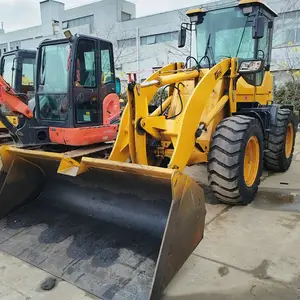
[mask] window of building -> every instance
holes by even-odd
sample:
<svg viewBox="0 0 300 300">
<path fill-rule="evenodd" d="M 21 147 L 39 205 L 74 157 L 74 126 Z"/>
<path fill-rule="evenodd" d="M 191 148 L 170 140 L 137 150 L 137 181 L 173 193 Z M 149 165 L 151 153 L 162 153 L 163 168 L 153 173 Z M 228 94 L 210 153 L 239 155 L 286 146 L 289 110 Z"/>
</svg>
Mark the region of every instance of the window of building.
<svg viewBox="0 0 300 300">
<path fill-rule="evenodd" d="M 281 14 L 278 16 L 280 17 L 275 20 L 275 25 L 273 42 L 273 46 L 276 47 L 282 47 L 291 44 L 299 43 L 300 41 L 300 37 L 298 37 L 298 29 L 300 29 L 300 23 L 299 21 L 300 13 L 296 11 L 293 12 L 289 12 Z"/>
<path fill-rule="evenodd" d="M 87 16 L 70 20 L 63 21 L 62 24 L 62 29 L 66 29 L 70 28 L 77 27 L 88 24 L 89 26 L 90 24 L 90 31 L 93 31 L 94 25 L 94 15 L 89 15 L 91 16 Z"/>
<path fill-rule="evenodd" d="M 131 20 L 131 14 L 126 13 L 122 11 L 121 14 L 121 19 L 122 21 L 126 21 Z"/>
<path fill-rule="evenodd" d="M 300 28 L 297 28 L 296 31 L 296 43 L 299 44 L 300 44 Z"/>
<path fill-rule="evenodd" d="M 285 38 L 284 43 L 294 43 L 296 38 L 296 28 L 291 28 L 293 29 L 287 29 L 285 32 Z"/>
<path fill-rule="evenodd" d="M 19 41 L 12 41 L 14 42 L 10 42 L 10 50 L 15 50 L 20 48 L 21 46 L 21 42 Z"/>
<path fill-rule="evenodd" d="M 141 45 L 149 45 L 153 44 L 164 43 L 176 40 L 178 39 L 178 33 L 177 31 L 175 32 L 171 32 L 154 35 L 145 36 L 141 37 Z"/>
<path fill-rule="evenodd" d="M 126 47 L 135 47 L 136 45 L 136 38 L 128 38 L 130 39 L 126 39 L 118 40 L 117 43 L 119 48 Z"/>
<path fill-rule="evenodd" d="M 0 44 L 0 57 L 6 52 L 7 48 L 7 43 L 4 43 Z"/>
<path fill-rule="evenodd" d="M 69 27 L 69 21 L 66 21 L 62 22 L 62 29 L 68 29 Z"/>
</svg>

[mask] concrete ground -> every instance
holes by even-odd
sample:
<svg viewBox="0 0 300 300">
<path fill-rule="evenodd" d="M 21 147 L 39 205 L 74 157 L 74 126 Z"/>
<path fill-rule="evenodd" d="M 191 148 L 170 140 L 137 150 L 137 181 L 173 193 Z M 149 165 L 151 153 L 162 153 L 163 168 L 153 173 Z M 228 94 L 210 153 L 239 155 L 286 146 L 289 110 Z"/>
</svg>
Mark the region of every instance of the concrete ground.
<svg viewBox="0 0 300 300">
<path fill-rule="evenodd" d="M 293 165 L 286 174 L 270 174 L 264 172 L 259 192 L 254 202 L 246 207 L 232 207 L 221 204 L 213 199 L 211 193 L 207 190 L 208 199 L 205 238 L 175 277 L 166 290 L 162 300 L 190 300 L 263 299 L 293 300 L 300 299 L 300 162 L 300 137 L 297 138 Z M 40 289 L 40 283 L 51 275 L 3 252 L 0 252 L 0 300 L 62 299 L 66 300 L 93 299 L 97 298 L 64 281 L 58 281 L 57 285 L 53 290 L 46 292 Z M 205 167 L 194 166 L 186 171 L 206 186 L 207 178 Z"/>
</svg>

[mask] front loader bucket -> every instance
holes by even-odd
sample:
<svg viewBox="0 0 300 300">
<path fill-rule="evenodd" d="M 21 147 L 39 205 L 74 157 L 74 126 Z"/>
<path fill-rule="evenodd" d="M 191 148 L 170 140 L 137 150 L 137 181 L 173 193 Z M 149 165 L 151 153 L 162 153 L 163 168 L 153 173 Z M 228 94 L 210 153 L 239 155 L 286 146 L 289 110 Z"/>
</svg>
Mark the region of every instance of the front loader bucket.
<svg viewBox="0 0 300 300">
<path fill-rule="evenodd" d="M 116 299 L 148 299 L 155 300 L 159 299 L 163 291 L 203 237 L 205 213 L 204 194 L 202 189 L 191 179 L 178 171 L 137 165 L 84 157 L 77 163 L 69 159 L 64 159 L 63 155 L 3 146 L 1 152 L 3 165 L 1 179 L 0 204 L 0 249 L 18 257 L 105 300 Z"/>
</svg>

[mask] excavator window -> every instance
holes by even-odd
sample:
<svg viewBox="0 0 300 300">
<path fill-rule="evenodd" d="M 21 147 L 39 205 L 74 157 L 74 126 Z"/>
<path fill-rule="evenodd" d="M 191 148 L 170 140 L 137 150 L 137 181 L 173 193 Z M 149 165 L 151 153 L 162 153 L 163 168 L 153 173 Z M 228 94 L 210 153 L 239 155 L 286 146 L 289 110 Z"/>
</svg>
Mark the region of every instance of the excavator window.
<svg viewBox="0 0 300 300">
<path fill-rule="evenodd" d="M 112 51 L 111 44 L 109 43 L 102 42 L 101 49 L 101 83 L 104 84 L 114 83 L 115 82 L 115 78 L 114 69 L 112 58 Z"/>
<path fill-rule="evenodd" d="M 67 110 L 65 109 L 67 101 L 68 83 L 68 72 L 66 69 L 70 48 L 69 43 L 61 43 L 63 44 L 44 45 L 41 50 L 41 61 L 38 73 L 38 87 L 37 96 L 39 104 L 39 114 L 41 119 L 62 121 L 67 119 Z"/>
<path fill-rule="evenodd" d="M 76 67 L 74 75 L 75 76 L 74 81 L 75 93 L 77 96 L 75 97 L 76 117 L 76 123 L 82 125 L 87 123 L 94 124 L 99 124 L 100 106 L 98 94 L 98 80 L 97 67 L 99 63 L 97 60 L 100 57 L 97 54 L 97 44 L 96 40 L 83 38 L 79 40 L 77 49 L 76 58 Z"/>
<path fill-rule="evenodd" d="M 95 41 L 91 40 L 80 40 L 78 45 L 77 56 L 77 60 L 76 58 L 77 63 L 75 75 L 75 86 L 78 87 L 96 88 L 96 45 Z"/>
<path fill-rule="evenodd" d="M 21 93 L 23 93 L 27 95 L 29 99 L 33 97 L 34 91 L 34 73 L 35 63 L 35 59 L 31 58 L 26 58 L 22 59 L 22 69 L 21 88 Z"/>
<path fill-rule="evenodd" d="M 3 62 L 2 69 L 3 71 L 2 76 L 7 83 L 12 87 L 15 88 L 14 83 L 15 85 L 15 67 L 14 65 L 16 61 L 16 57 L 13 53 L 12 55 L 8 55 L 4 57 L 3 58 Z"/>
</svg>

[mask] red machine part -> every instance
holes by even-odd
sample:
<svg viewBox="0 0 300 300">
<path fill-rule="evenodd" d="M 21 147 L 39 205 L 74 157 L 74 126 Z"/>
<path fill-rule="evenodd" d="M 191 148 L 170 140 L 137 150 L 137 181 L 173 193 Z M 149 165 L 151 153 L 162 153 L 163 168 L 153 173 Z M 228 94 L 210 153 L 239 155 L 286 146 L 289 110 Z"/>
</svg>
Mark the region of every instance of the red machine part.
<svg viewBox="0 0 300 300">
<path fill-rule="evenodd" d="M 135 82 L 137 82 L 137 74 L 135 73 L 127 73 L 128 79 L 128 83 Z M 132 77 L 133 74 L 133 79 Z"/>
<path fill-rule="evenodd" d="M 19 98 L 17 94 L 1 76 L 0 77 L 0 104 L 6 107 L 10 112 L 24 115 L 25 116 L 31 120 L 34 116 L 33 111 Z"/>
<path fill-rule="evenodd" d="M 118 125 L 110 125 L 108 126 L 87 127 L 79 128 L 64 128 L 50 127 L 49 131 L 49 135 L 51 142 L 64 145 L 75 146 L 82 146 L 100 143 L 108 141 L 113 141 L 116 136 L 118 128 Z"/>
<path fill-rule="evenodd" d="M 106 96 L 103 102 L 103 125 L 107 125 L 111 124 L 111 121 L 119 117 L 120 115 L 120 100 L 118 96 L 118 95 L 113 93 Z"/>
</svg>

